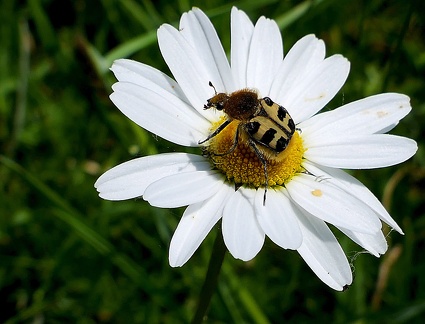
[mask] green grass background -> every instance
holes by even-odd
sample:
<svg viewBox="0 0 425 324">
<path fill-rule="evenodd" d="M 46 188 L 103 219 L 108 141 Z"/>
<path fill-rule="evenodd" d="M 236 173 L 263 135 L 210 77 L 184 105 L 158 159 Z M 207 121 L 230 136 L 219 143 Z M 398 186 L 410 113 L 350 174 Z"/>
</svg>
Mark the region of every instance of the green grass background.
<svg viewBox="0 0 425 324">
<path fill-rule="evenodd" d="M 422 1 L 396 0 L 321 0 L 302 1 L 250 0 L 229 2 L 221 0 L 194 1 L 108 0 L 42 0 L 14 1 L 0 1 L 0 323 L 186 323 L 192 319 L 217 230 L 212 231 L 196 253 L 184 267 L 173 269 L 168 264 L 168 245 L 183 209 L 170 210 L 153 208 L 141 199 L 119 202 L 104 201 L 98 197 L 93 185 L 98 176 L 113 166 L 134 157 L 183 149 L 155 136 L 136 126 L 118 111 L 108 98 L 114 78 L 108 68 L 115 59 L 125 57 L 136 59 L 169 73 L 157 47 L 156 30 L 164 22 L 177 26 L 180 15 L 195 5 L 201 8 L 212 18 L 227 52 L 230 48 L 229 20 L 231 5 L 244 9 L 254 22 L 262 15 L 275 19 L 282 30 L 286 52 L 304 34 L 313 33 L 326 41 L 328 55 L 340 52 L 351 61 L 351 72 L 346 84 L 325 110 L 369 95 L 390 91 L 410 95 L 413 111 L 391 132 L 415 139 L 420 149 L 412 159 L 398 166 L 375 170 L 354 172 L 381 200 L 405 232 L 404 237 L 394 232 L 388 234 L 389 248 L 387 254 L 379 259 L 365 253 L 347 238 L 335 231 L 352 265 L 355 278 L 352 286 L 346 292 L 335 292 L 322 283 L 310 270 L 296 252 L 281 250 L 268 239 L 256 259 L 245 263 L 226 256 L 217 289 L 208 312 L 208 323 L 276 323 L 280 322 L 361 323 L 419 323 L 425 316 L 425 192 L 424 124 L 425 120 L 425 9 Z"/>
</svg>

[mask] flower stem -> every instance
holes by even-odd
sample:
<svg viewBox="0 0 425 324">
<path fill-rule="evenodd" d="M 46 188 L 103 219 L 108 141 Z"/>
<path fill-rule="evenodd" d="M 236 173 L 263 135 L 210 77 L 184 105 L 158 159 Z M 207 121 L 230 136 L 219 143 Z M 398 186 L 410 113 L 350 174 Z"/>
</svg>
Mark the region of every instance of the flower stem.
<svg viewBox="0 0 425 324">
<path fill-rule="evenodd" d="M 193 324 L 203 323 L 202 322 L 206 313 L 211 300 L 212 296 L 216 289 L 218 281 L 218 278 L 225 255 L 226 249 L 221 231 L 220 230 L 217 234 L 214 244 L 213 249 L 206 276 L 200 293 L 196 312 L 193 318 L 192 323 Z"/>
</svg>

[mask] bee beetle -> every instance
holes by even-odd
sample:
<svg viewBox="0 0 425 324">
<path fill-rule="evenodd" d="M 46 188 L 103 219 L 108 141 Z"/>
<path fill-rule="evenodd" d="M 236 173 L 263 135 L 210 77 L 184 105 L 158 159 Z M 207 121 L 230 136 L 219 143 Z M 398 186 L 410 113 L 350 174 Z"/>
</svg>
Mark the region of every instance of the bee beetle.
<svg viewBox="0 0 425 324">
<path fill-rule="evenodd" d="M 238 145 L 239 137 L 239 133 L 244 132 L 247 136 L 249 145 L 253 150 L 261 162 L 264 168 L 265 184 L 264 203 L 268 184 L 267 163 L 264 154 L 266 151 L 276 155 L 285 150 L 296 129 L 295 123 L 286 109 L 282 106 L 272 101 L 269 97 L 259 98 L 257 92 L 251 89 L 244 89 L 236 91 L 230 94 L 224 93 L 218 93 L 210 81 L 209 84 L 215 91 L 215 95 L 211 98 L 207 100 L 207 104 L 204 105 L 204 109 L 214 108 L 225 113 L 228 117 L 220 126 L 205 139 L 197 143 L 201 144 L 204 143 L 217 135 L 222 131 L 234 120 L 240 121 L 237 128 L 232 146 L 227 152 L 216 154 L 214 155 L 225 155 L 233 152 Z"/>
</svg>

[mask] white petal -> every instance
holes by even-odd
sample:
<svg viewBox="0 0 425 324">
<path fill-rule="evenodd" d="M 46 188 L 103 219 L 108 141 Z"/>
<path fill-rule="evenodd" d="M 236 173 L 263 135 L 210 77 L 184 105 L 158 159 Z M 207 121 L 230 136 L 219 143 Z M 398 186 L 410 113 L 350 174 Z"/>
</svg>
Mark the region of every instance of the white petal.
<svg viewBox="0 0 425 324">
<path fill-rule="evenodd" d="M 356 169 L 366 169 L 384 167 L 402 163 L 414 155 L 417 150 L 417 146 L 416 142 L 408 138 L 393 135 L 381 134 L 345 136 L 342 134 L 338 137 L 323 137 L 309 138 L 303 142 L 308 149 L 304 154 L 305 158 L 313 162 L 323 165 L 337 168 Z"/>
<path fill-rule="evenodd" d="M 247 72 L 247 83 L 248 87 L 258 89 L 261 96 L 267 95 L 270 91 L 271 83 L 283 58 L 283 48 L 281 35 L 278 27 L 275 21 L 261 17 L 257 22 L 255 26 L 254 31 L 250 45 Z"/>
<path fill-rule="evenodd" d="M 372 235 L 360 233 L 341 228 L 339 228 L 343 233 L 356 243 L 364 248 L 372 254 L 377 257 L 385 253 L 388 247 L 386 240 L 382 232 L 380 231 Z"/>
<path fill-rule="evenodd" d="M 182 172 L 162 178 L 149 185 L 146 189 L 143 198 L 149 202 L 153 206 L 165 208 L 173 208 L 185 206 L 205 200 L 213 195 L 223 187 L 223 180 L 220 174 L 215 173 L 211 170 L 205 171 L 200 171 L 196 171 Z"/>
<path fill-rule="evenodd" d="M 381 229 L 382 225 L 376 214 L 366 205 L 355 197 L 347 193 L 334 185 L 314 176 L 301 174 L 294 177 L 286 186 L 291 198 L 302 208 L 311 214 L 327 222 L 344 228 L 363 233 L 373 234 L 377 232 Z"/>
<path fill-rule="evenodd" d="M 333 55 L 320 63 L 309 73 L 305 77 L 297 86 L 291 89 L 291 95 L 284 99 L 280 104 L 286 108 L 296 123 L 300 123 L 315 114 L 327 104 L 331 100 L 344 84 L 349 74 L 350 64 L 347 59 L 340 55 Z"/>
<path fill-rule="evenodd" d="M 161 178 L 180 172 L 199 170 L 208 170 L 211 168 L 210 163 L 201 156 L 192 154 L 180 153 L 167 153 L 139 158 L 123 163 L 109 170 L 99 177 L 94 186 L 97 188 L 100 197 L 109 200 L 122 200 L 134 198 L 142 196 L 147 186 Z"/>
<path fill-rule="evenodd" d="M 411 109 L 409 97 L 401 94 L 391 93 L 386 93 L 369 97 L 353 102 L 331 111 L 322 113 L 315 116 L 298 125 L 303 131 L 303 138 L 328 135 L 336 137 L 340 134 L 344 134 L 348 132 L 358 135 L 364 135 L 376 133 L 382 133 L 382 131 L 390 129 L 409 113 Z"/>
<path fill-rule="evenodd" d="M 209 199 L 202 202 L 190 205 L 185 211 L 179 223 L 170 243 L 169 260 L 171 267 L 178 267 L 184 265 L 194 253 L 205 238 L 212 228 L 222 216 L 224 205 L 234 189 L 223 184 L 223 188 L 219 190 L 216 194 Z"/>
<path fill-rule="evenodd" d="M 170 25 L 164 24 L 158 30 L 158 42 L 162 55 L 174 77 L 190 102 L 195 109 L 211 121 L 215 120 L 213 110 L 204 110 L 203 107 L 207 100 L 214 95 L 214 91 L 209 85 L 211 78 L 210 71 L 198 54 L 198 53 L 183 36 L 180 32 Z"/>
<path fill-rule="evenodd" d="M 210 126 L 209 122 L 187 104 L 177 97 L 164 90 L 157 89 L 157 91 L 142 87 L 132 83 L 122 82 L 118 82 L 113 85 L 114 92 L 110 95 L 110 98 L 123 114 L 142 127 L 151 132 L 165 139 L 180 145 L 191 146 L 198 146 L 198 141 L 204 138 Z"/>
<path fill-rule="evenodd" d="M 305 78 L 309 73 L 313 70 L 324 60 L 325 54 L 325 46 L 323 41 L 318 39 L 313 35 L 307 35 L 297 41 L 284 58 L 284 59 L 278 70 L 272 85 L 269 96 L 276 102 L 283 104 L 285 100 L 293 101 L 292 92 Z"/>
<path fill-rule="evenodd" d="M 165 90 L 173 96 L 178 98 L 187 103 L 188 101 L 177 82 L 162 72 L 148 65 L 135 61 L 127 59 L 121 59 L 114 61 L 111 70 L 119 81 L 133 83 L 155 91 Z"/>
<path fill-rule="evenodd" d="M 302 235 L 299 227 L 297 218 L 298 210 L 287 196 L 281 191 L 268 190 L 265 204 L 263 204 L 264 190 L 257 190 L 255 201 L 255 210 L 259 224 L 269 238 L 276 244 L 285 249 L 298 249 L 302 242 Z"/>
<path fill-rule="evenodd" d="M 222 228 L 224 241 L 230 253 L 236 258 L 244 261 L 248 261 L 255 257 L 262 247 L 264 243 L 265 235 L 258 222 L 254 212 L 254 204 L 255 190 L 249 189 L 239 188 L 229 199 L 223 211 Z"/>
<path fill-rule="evenodd" d="M 234 88 L 233 78 L 230 69 L 229 63 L 219 38 L 214 27 L 208 17 L 198 8 L 194 8 L 193 10 L 182 15 L 180 23 L 180 33 L 191 45 L 197 52 L 198 57 L 202 60 L 204 65 L 208 70 L 211 83 L 218 89 L 222 89 L 228 92 Z"/>
<path fill-rule="evenodd" d="M 254 29 L 254 26 L 247 15 L 243 11 L 233 7 L 231 13 L 231 69 L 236 88 L 231 90 L 241 89 L 247 87 L 247 77 L 246 77 L 250 43 Z"/>
<path fill-rule="evenodd" d="M 332 233 L 323 221 L 308 215 L 304 217 L 299 217 L 301 230 L 303 234 L 303 242 L 298 251 L 302 257 L 309 266 L 321 280 L 332 288 L 341 291 L 347 285 L 352 284 L 352 275 L 349 263 L 341 247 Z"/>
<path fill-rule="evenodd" d="M 376 212 L 380 219 L 401 234 L 403 234 L 402 230 L 399 226 L 389 214 L 381 203 L 373 193 L 357 179 L 353 177 L 343 170 L 325 167 L 321 166 L 319 167 L 305 160 L 303 167 L 322 181 L 328 181 L 339 187 L 360 200 L 365 203 Z"/>
</svg>

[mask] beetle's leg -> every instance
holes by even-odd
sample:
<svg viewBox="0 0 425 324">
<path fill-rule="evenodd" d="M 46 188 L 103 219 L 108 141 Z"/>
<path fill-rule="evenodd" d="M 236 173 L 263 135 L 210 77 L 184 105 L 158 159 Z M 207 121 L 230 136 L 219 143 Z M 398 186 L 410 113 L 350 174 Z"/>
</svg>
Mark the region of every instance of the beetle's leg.
<svg viewBox="0 0 425 324">
<path fill-rule="evenodd" d="M 264 156 L 258 148 L 255 142 L 255 141 L 250 138 L 249 140 L 249 144 L 252 148 L 256 154 L 260 161 L 263 165 L 265 178 L 265 182 L 264 187 L 265 185 L 265 190 L 263 200 L 263 206 L 265 206 L 267 189 L 268 189 L 268 180 L 267 163 L 266 158 L 265 160 Z"/>
<path fill-rule="evenodd" d="M 237 128 L 235 134 L 232 146 L 230 148 L 227 152 L 221 153 L 214 153 L 210 152 L 211 155 L 218 156 L 223 156 L 232 153 L 236 148 L 238 144 L 239 134 L 239 130 L 241 126 L 241 123 Z M 214 135 L 215 132 L 208 137 L 211 138 L 217 135 L 219 132 L 218 133 Z M 223 126 L 221 130 L 224 129 L 225 125 L 224 127 Z M 202 143 L 206 141 L 207 140 L 200 142 Z M 219 127 L 220 129 L 221 127 L 224 123 Z M 228 124 L 227 122 L 226 127 Z M 208 138 L 207 139 L 208 141 Z"/>
<path fill-rule="evenodd" d="M 241 123 L 237 128 L 235 134 L 232 146 L 230 148 L 227 152 L 223 153 L 213 153 L 213 155 L 218 156 L 223 156 L 232 153 L 236 148 L 238 144 L 239 134 L 239 130 Z"/>
<path fill-rule="evenodd" d="M 226 120 L 225 122 L 221 124 L 218 128 L 205 139 L 201 141 L 198 141 L 198 144 L 202 144 L 206 142 L 220 133 L 224 128 L 230 124 L 231 120 Z"/>
</svg>

